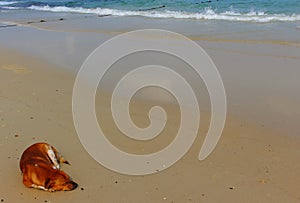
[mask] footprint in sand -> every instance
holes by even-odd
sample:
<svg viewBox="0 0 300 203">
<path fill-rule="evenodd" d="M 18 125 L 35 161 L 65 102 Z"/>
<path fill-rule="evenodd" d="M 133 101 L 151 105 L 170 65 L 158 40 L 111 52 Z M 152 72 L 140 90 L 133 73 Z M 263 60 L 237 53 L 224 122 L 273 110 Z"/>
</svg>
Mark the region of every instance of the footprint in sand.
<svg viewBox="0 0 300 203">
<path fill-rule="evenodd" d="M 20 65 L 4 65 L 0 67 L 2 68 L 0 69 L 8 70 L 12 71 L 17 74 L 27 74 L 31 72 L 32 71 L 28 70 L 29 69 L 25 67 Z"/>
</svg>

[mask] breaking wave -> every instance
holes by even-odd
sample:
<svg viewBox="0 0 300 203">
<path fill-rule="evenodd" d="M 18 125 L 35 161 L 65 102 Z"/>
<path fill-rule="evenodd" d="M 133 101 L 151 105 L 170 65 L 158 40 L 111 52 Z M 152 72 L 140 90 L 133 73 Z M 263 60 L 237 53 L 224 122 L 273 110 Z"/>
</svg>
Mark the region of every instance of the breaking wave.
<svg viewBox="0 0 300 203">
<path fill-rule="evenodd" d="M 259 12 L 253 11 L 245 13 L 234 11 L 229 11 L 218 13 L 213 10 L 209 8 L 206 9 L 202 12 L 196 13 L 177 11 L 163 10 L 165 11 L 157 10 L 141 11 L 123 10 L 103 8 L 91 8 L 91 9 L 79 7 L 72 7 L 58 6 L 54 7 L 46 6 L 33 6 L 28 7 L 29 9 L 42 11 L 61 12 L 81 13 L 88 14 L 106 15 L 123 16 L 141 16 L 155 18 L 167 18 L 188 19 L 211 20 L 241 21 L 246 22 L 260 22 L 285 21 L 300 21 L 300 15 L 292 14 L 293 15 L 279 14 L 267 14 L 263 12 Z"/>
</svg>

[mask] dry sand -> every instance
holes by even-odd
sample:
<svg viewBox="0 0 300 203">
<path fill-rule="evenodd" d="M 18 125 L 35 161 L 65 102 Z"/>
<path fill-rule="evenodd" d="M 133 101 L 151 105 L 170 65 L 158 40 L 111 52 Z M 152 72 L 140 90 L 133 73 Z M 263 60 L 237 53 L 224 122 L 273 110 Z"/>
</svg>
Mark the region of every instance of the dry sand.
<svg viewBox="0 0 300 203">
<path fill-rule="evenodd" d="M 155 174 L 144 176 L 133 176 L 123 175 L 109 170 L 99 164 L 89 156 L 79 141 L 74 126 L 72 116 L 72 90 L 75 78 L 75 71 L 67 71 L 48 62 L 33 54 L 26 54 L 19 50 L 11 50 L 5 47 L 0 47 L 0 159 L 0 202 L 7 202 L 118 202 L 273 202 L 300 202 L 300 162 L 299 137 L 288 136 L 298 131 L 279 133 L 276 129 L 276 124 L 266 126 L 259 122 L 252 122 L 234 114 L 234 108 L 229 108 L 228 116 L 223 134 L 214 152 L 205 161 L 198 161 L 197 157 L 208 127 L 209 113 L 201 112 L 202 119 L 199 133 L 196 141 L 189 152 L 178 162 L 168 169 Z M 79 184 L 79 188 L 70 192 L 60 192 L 50 193 L 39 190 L 26 188 L 22 183 L 22 177 L 18 166 L 21 153 L 30 145 L 39 141 L 47 142 L 55 146 L 70 162 L 71 166 L 65 165 L 61 167 Z M 174 137 L 178 128 L 179 118 L 177 105 L 162 104 L 168 112 L 168 124 L 162 135 L 148 143 L 142 142 L 135 142 L 123 136 L 112 122 L 109 106 L 110 95 L 102 92 L 98 94 L 96 108 L 99 120 L 110 141 L 115 145 L 126 151 L 142 154 L 156 151 L 166 146 Z M 237 67 L 231 62 L 238 58 L 245 63 L 264 63 L 268 65 L 270 57 L 262 54 L 249 54 L 254 49 L 264 45 L 256 45 L 252 47 L 242 48 L 246 53 L 239 52 L 234 50 L 246 42 L 237 40 L 239 44 L 232 45 L 231 54 L 225 49 L 221 52 L 213 52 L 211 57 L 222 60 L 223 53 L 227 53 L 230 57 L 225 64 L 218 62 L 224 77 L 226 86 L 243 95 L 255 95 L 260 83 L 254 86 L 248 81 L 243 81 L 249 85 L 241 84 L 240 90 L 228 69 Z M 144 127 L 150 122 L 145 118 L 152 102 L 137 101 L 132 104 L 132 118 L 139 126 Z M 275 58 L 286 50 L 299 49 L 278 45 L 282 47 L 273 51 Z M 291 59 L 281 58 L 280 63 L 289 64 L 299 64 L 299 58 Z M 241 100 L 233 100 L 243 102 L 255 103 L 252 96 L 248 98 L 240 96 Z M 252 107 L 244 111 L 247 115 L 256 112 L 255 105 L 248 105 Z M 222 51 L 222 41 L 215 48 Z M 240 75 L 250 67 L 240 68 Z M 265 118 L 272 119 L 272 114 L 268 115 L 264 114 Z M 213 42 L 208 50 L 214 50 Z M 266 75 L 257 75 L 263 80 Z M 298 52 L 292 52 L 287 55 L 292 55 Z M 30 31 L 23 34 L 30 35 Z M 282 112 L 287 108 L 281 108 Z"/>
<path fill-rule="evenodd" d="M 263 127 L 241 121 L 229 115 L 226 124 L 223 135 L 215 151 L 204 161 L 197 161 L 197 155 L 201 145 L 207 125 L 208 115 L 203 116 L 203 124 L 196 142 L 185 157 L 169 169 L 149 176 L 131 176 L 119 174 L 106 169 L 91 158 L 81 145 L 74 129 L 71 111 L 71 101 L 72 87 L 75 75 L 71 73 L 55 68 L 39 59 L 2 48 L 0 52 L 0 83 L 1 87 L 0 98 L 0 158 L 1 162 L 0 169 L 1 184 L 0 189 L 0 196 L 1 202 L 222 202 L 295 202 L 300 201 L 299 187 L 300 187 L 299 139 L 286 136 L 278 135 Z M 64 156 L 70 161 L 71 165 L 61 167 L 66 171 L 79 183 L 79 188 L 74 191 L 50 193 L 34 189 L 25 188 L 22 184 L 22 179 L 18 165 L 19 159 L 23 150 L 28 146 L 39 141 L 45 141 L 57 147 Z M 154 145 L 133 144 L 129 141 L 118 139 L 119 133 L 107 119 L 103 125 L 106 131 L 111 135 L 111 141 L 116 145 L 138 152 L 155 150 L 164 139 L 152 141 Z M 142 113 L 148 108 L 138 101 L 132 113 L 134 120 L 139 121 L 142 126 L 146 121 Z M 178 120 L 175 113 L 170 115 L 170 127 L 164 133 L 171 136 Z M 99 102 L 98 113 L 108 116 L 109 110 Z M 99 100 L 104 103 L 110 98 L 103 93 Z M 175 107 L 169 106 L 170 111 L 176 112 Z"/>
</svg>

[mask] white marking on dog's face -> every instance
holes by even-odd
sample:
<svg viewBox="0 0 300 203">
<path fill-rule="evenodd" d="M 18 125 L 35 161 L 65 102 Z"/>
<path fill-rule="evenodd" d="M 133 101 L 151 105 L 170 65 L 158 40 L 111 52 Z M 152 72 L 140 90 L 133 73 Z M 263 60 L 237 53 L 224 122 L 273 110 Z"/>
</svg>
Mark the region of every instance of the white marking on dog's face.
<svg viewBox="0 0 300 203">
<path fill-rule="evenodd" d="M 47 152 L 48 156 L 51 160 L 51 161 L 53 164 L 53 169 L 59 169 L 60 167 L 60 166 L 53 150 L 51 146 L 47 146 Z"/>
</svg>

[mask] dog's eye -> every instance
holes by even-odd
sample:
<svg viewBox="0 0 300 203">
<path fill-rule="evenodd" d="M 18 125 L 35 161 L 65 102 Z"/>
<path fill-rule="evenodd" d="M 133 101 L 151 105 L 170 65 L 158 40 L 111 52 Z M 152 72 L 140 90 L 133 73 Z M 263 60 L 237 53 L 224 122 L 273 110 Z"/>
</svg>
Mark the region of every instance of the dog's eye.
<svg viewBox="0 0 300 203">
<path fill-rule="evenodd" d="M 47 178 L 45 182 L 45 188 L 49 189 L 52 185 L 51 183 L 51 179 L 49 178 Z"/>
</svg>

